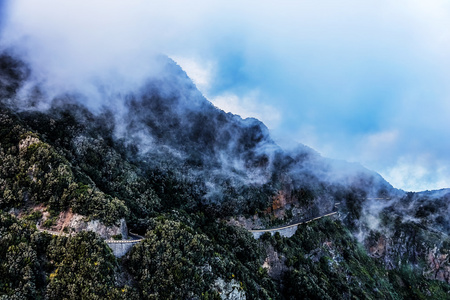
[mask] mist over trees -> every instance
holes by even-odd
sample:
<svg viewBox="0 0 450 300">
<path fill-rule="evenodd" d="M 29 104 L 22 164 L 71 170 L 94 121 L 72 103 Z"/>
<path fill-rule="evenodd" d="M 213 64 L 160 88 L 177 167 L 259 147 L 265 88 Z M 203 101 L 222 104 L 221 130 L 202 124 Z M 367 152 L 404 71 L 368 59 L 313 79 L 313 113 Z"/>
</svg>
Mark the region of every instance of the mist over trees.
<svg viewBox="0 0 450 300">
<path fill-rule="evenodd" d="M 394 188 L 379 175 L 358 165 L 326 159 L 303 144 L 293 151 L 284 151 L 272 140 L 265 125 L 255 119 L 244 119 L 217 109 L 203 97 L 179 66 L 166 57 L 157 57 L 159 76 L 152 75 L 136 90 L 116 90 L 104 82 L 56 94 L 46 88 L 24 62 L 10 54 L 0 55 L 0 298 L 6 299 L 224 299 L 231 297 L 238 299 L 328 299 L 377 298 L 408 299 L 430 296 L 445 297 L 449 290 L 448 263 L 445 259 L 450 243 L 445 235 L 449 231 L 448 194 L 408 194 Z M 130 230 L 146 237 L 121 259 L 114 257 L 111 250 L 98 234 L 84 231 L 71 234 L 69 229 L 60 236 L 43 233 L 41 228 L 54 229 L 63 214 L 69 212 L 83 216 L 85 221 L 98 221 L 107 226 L 118 226 L 124 219 Z M 247 229 L 254 226 L 268 227 L 315 218 L 337 209 L 340 216 L 301 225 L 292 238 L 266 234 L 257 241 Z M 242 222 L 242 227 L 230 225 L 233 220 Z"/>
</svg>

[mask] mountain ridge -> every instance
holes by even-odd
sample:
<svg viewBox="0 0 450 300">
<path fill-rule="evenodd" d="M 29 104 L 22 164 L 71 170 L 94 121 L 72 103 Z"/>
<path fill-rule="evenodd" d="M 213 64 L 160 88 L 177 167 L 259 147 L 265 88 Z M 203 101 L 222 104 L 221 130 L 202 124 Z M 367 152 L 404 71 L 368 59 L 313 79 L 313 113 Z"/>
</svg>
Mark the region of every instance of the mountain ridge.
<svg viewBox="0 0 450 300">
<path fill-rule="evenodd" d="M 244 119 L 217 109 L 197 90 L 184 71 L 171 60 L 159 57 L 157 71 L 137 90 L 130 91 L 111 88 L 97 81 L 95 93 L 86 87 L 54 95 L 44 90 L 25 63 L 4 53 L 0 58 L 0 164 L 0 204 L 2 211 L 0 251 L 17 258 L 22 254 L 7 251 L 17 246 L 15 240 L 3 240 L 21 226 L 29 227 L 22 238 L 35 254 L 33 271 L 34 288 L 23 292 L 21 287 L 29 281 L 22 279 L 7 283 L 28 297 L 71 298 L 65 285 L 86 286 L 68 273 L 82 274 L 69 266 L 87 264 L 86 253 L 78 256 L 57 245 L 66 244 L 68 249 L 75 249 L 78 243 L 85 243 L 104 269 L 91 271 L 95 276 L 87 282 L 103 285 L 97 290 L 86 289 L 93 298 L 101 294 L 116 299 L 130 297 L 146 299 L 151 297 L 205 299 L 207 294 L 216 300 L 236 289 L 237 299 L 296 299 L 315 295 L 325 299 L 376 298 L 382 297 L 396 299 L 446 294 L 449 290 L 450 266 L 446 258 L 450 243 L 445 234 L 450 233 L 449 204 L 447 192 L 408 193 L 394 188 L 378 174 L 359 165 L 327 159 L 303 144 L 293 151 L 283 151 L 271 138 L 266 126 L 254 118 Z M 81 232 L 73 237 L 50 237 L 34 231 L 37 224 L 51 228 L 58 225 L 60 216 L 67 212 L 83 215 L 86 222 L 97 221 L 112 228 L 123 219 L 133 231 L 146 236 L 119 262 L 107 255 L 109 250 L 95 234 Z M 265 228 L 316 217 L 330 212 L 339 203 L 338 215 L 301 225 L 290 238 L 268 233 L 255 240 L 245 229 L 230 225 L 233 218 Z M 16 292 L 0 284 L 1 293 L 12 295 Z M 0 269 L 0 278 L 9 278 L 9 269 Z M 87 103 L 94 93 L 99 103 Z M 174 278 L 159 283 L 150 278 Z M 48 278 L 48 284 L 42 283 L 41 276 Z M 35 243 L 34 235 L 43 242 Z"/>
</svg>

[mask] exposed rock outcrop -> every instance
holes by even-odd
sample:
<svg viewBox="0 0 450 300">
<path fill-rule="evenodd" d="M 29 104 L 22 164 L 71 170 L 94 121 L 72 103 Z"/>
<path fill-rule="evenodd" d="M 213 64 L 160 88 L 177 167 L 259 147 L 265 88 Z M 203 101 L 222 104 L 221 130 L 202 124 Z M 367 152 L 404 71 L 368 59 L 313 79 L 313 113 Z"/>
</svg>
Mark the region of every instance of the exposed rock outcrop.
<svg viewBox="0 0 450 300">
<path fill-rule="evenodd" d="M 367 238 L 365 246 L 371 256 L 380 260 L 385 265 L 386 269 L 394 269 L 400 266 L 403 262 L 407 261 L 411 262 L 413 267 L 420 268 L 422 273 L 426 278 L 439 280 L 450 283 L 450 267 L 448 251 L 445 247 L 439 247 L 435 245 L 439 240 L 439 236 L 425 236 L 412 230 L 410 231 L 397 231 L 393 236 L 388 236 L 381 234 Z"/>
<path fill-rule="evenodd" d="M 126 223 L 124 219 L 120 220 L 120 226 L 107 226 L 102 223 L 98 220 L 92 220 L 87 222 L 83 220 L 83 216 L 75 214 L 71 220 L 69 226 L 72 229 L 76 232 L 83 231 L 92 231 L 98 233 L 102 238 L 109 239 L 115 235 L 122 235 L 122 239 L 128 239 L 128 231 Z"/>
<path fill-rule="evenodd" d="M 436 279 L 441 281 L 450 282 L 450 274 L 449 255 L 446 253 L 440 253 L 436 246 L 434 249 L 430 249 L 428 253 L 426 261 L 428 266 L 429 270 L 423 272 L 424 276 L 431 279 Z"/>
<path fill-rule="evenodd" d="M 94 220 L 86 221 L 85 216 L 73 213 L 69 210 L 60 213 L 56 219 L 55 224 L 48 229 L 53 232 L 68 233 L 75 233 L 83 231 L 92 231 L 96 233 L 101 237 L 105 239 L 110 239 L 114 236 L 121 235 L 122 239 L 128 239 L 128 229 L 124 218 L 120 220 L 118 225 L 108 226 L 104 224 L 98 220 Z M 44 223 L 50 216 L 48 212 L 46 211 L 44 206 L 39 206 L 34 208 L 43 212 L 43 216 L 41 220 L 37 223 L 38 228 L 42 228 Z"/>
<path fill-rule="evenodd" d="M 244 291 L 239 283 L 234 279 L 233 278 L 230 282 L 226 282 L 223 278 L 217 278 L 214 283 L 214 287 L 216 288 L 220 295 L 221 299 L 226 300 L 245 300 L 246 296 Z"/>
<path fill-rule="evenodd" d="M 264 268 L 267 270 L 269 276 L 275 279 L 280 280 L 284 272 L 285 272 L 289 269 L 288 268 L 285 263 L 286 259 L 283 255 L 281 255 L 276 251 L 275 250 L 272 245 L 268 245 L 267 249 L 266 247 L 267 256 L 262 266 Z"/>
</svg>

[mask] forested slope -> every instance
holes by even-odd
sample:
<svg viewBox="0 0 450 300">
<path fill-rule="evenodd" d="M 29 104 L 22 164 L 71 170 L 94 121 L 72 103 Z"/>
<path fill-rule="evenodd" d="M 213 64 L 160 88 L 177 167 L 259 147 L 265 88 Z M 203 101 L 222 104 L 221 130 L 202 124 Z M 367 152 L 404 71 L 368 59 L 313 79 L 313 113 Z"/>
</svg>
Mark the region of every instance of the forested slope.
<svg viewBox="0 0 450 300">
<path fill-rule="evenodd" d="M 138 90 L 113 92 L 97 87 L 105 105 L 93 109 L 83 89 L 50 96 L 33 77 L 33 73 L 23 61 L 4 53 L 0 58 L 0 218 L 0 296 L 6 299 L 139 299 L 317 299 L 403 299 L 426 297 L 445 298 L 449 290 L 446 255 L 450 245 L 447 237 L 448 221 L 446 195 L 439 195 L 441 212 L 428 205 L 436 196 L 411 195 L 395 189 L 377 174 L 357 165 L 325 159 L 313 150 L 303 146 L 292 152 L 284 151 L 273 142 L 265 125 L 254 119 L 244 119 L 217 109 L 201 95 L 183 71 L 169 58 L 159 57 L 162 71 L 158 77 L 150 77 Z M 300 226 L 292 238 L 267 234 L 257 240 L 244 228 L 229 225 L 231 219 L 241 219 L 243 226 L 267 227 L 327 213 L 340 202 L 339 218 L 327 218 Z M 134 232 L 145 235 L 145 240 L 134 246 L 124 258 L 116 259 L 101 237 L 100 231 L 92 232 L 86 228 L 115 228 L 124 223 Z M 51 236 L 42 232 L 44 228 L 58 230 L 69 236 Z M 78 216 L 93 227 L 80 227 L 73 216 Z"/>
</svg>

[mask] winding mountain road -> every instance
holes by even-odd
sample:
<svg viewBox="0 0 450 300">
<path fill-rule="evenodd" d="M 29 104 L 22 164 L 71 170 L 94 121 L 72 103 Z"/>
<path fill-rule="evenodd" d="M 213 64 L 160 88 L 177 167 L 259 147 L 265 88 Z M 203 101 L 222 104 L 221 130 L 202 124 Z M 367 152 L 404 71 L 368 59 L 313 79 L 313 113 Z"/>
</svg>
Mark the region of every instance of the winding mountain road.
<svg viewBox="0 0 450 300">
<path fill-rule="evenodd" d="M 128 237 L 130 237 L 126 240 L 120 240 L 108 239 L 103 241 L 111 248 L 111 249 L 116 257 L 121 257 L 125 255 L 132 247 L 134 245 L 144 240 L 144 237 L 133 233 L 129 232 Z M 71 234 L 60 231 L 59 232 L 38 228 L 37 229 L 41 232 L 45 232 L 52 235 L 59 236 L 70 236 Z"/>
<path fill-rule="evenodd" d="M 262 229 L 248 230 L 250 232 L 260 233 L 271 232 L 275 232 L 281 230 L 286 229 L 303 224 L 304 224 L 320 219 L 324 217 L 331 216 L 337 214 L 337 210 L 336 212 L 334 212 L 327 214 L 314 218 L 304 221 L 288 225 L 266 229 Z"/>
<path fill-rule="evenodd" d="M 338 213 L 338 211 L 337 211 L 333 211 L 333 212 L 313 218 L 299 222 L 287 225 L 285 225 L 277 227 L 265 229 L 254 229 L 248 230 L 256 239 L 260 237 L 262 235 L 267 232 L 273 233 L 278 232 L 282 235 L 287 237 L 291 237 L 295 232 L 296 231 L 298 226 L 302 224 L 306 224 L 313 221 L 321 219 L 321 218 L 330 216 L 334 215 Z M 364 200 L 390 200 L 390 198 L 367 198 Z M 336 206 L 340 205 L 340 202 L 336 202 L 334 205 L 334 209 L 336 210 L 337 208 Z"/>
<path fill-rule="evenodd" d="M 333 211 L 333 212 L 326 214 L 313 218 L 299 222 L 287 225 L 265 229 L 249 229 L 248 231 L 253 234 L 254 238 L 258 238 L 265 233 L 269 232 L 273 234 L 277 232 L 284 236 L 289 237 L 293 235 L 297 229 L 298 225 L 306 224 L 325 217 L 332 216 L 338 213 L 337 211 Z M 129 232 L 129 239 L 125 240 L 114 240 L 110 239 L 105 241 L 113 250 L 115 255 L 119 257 L 124 255 L 134 244 L 138 243 L 144 239 L 142 236 Z M 52 231 L 38 228 L 39 231 L 46 232 L 53 235 L 62 235 L 66 236 L 70 234 L 68 234 L 61 231 L 61 232 Z M 366 200 L 391 200 L 388 198 L 366 198 Z M 336 210 L 336 207 L 341 203 L 336 202 L 334 206 Z"/>
<path fill-rule="evenodd" d="M 124 243 L 130 243 L 134 244 L 139 242 L 143 240 L 145 238 L 142 236 L 138 235 L 131 232 L 129 232 L 128 235 L 129 238 L 126 240 L 119 240 L 109 239 L 103 240 L 108 244 L 112 244 L 119 243 L 123 244 Z M 56 236 L 69 236 L 72 234 L 70 233 L 66 233 L 62 231 L 55 231 L 44 229 L 38 227 L 37 229 L 39 232 L 43 232 Z"/>
</svg>

